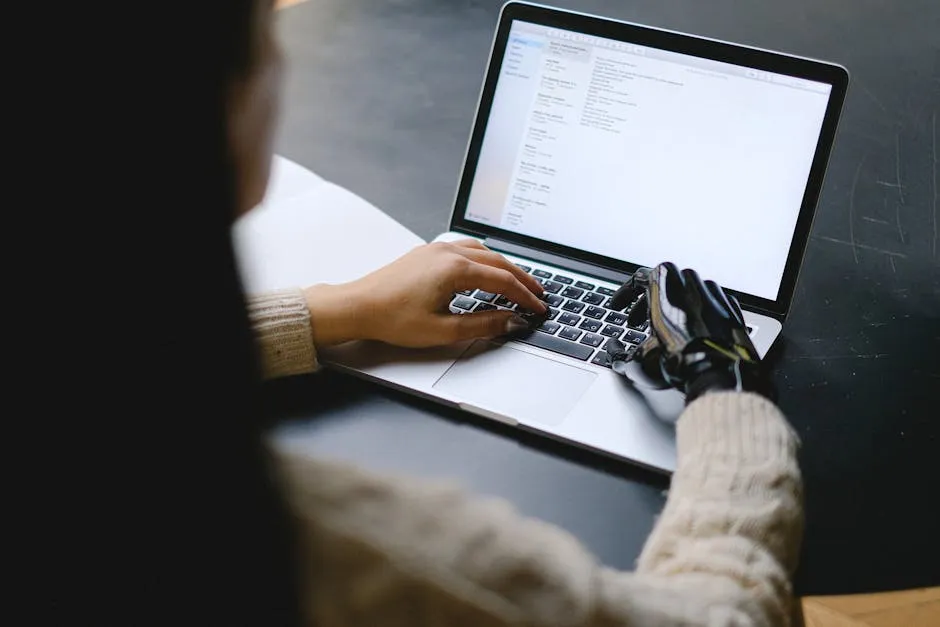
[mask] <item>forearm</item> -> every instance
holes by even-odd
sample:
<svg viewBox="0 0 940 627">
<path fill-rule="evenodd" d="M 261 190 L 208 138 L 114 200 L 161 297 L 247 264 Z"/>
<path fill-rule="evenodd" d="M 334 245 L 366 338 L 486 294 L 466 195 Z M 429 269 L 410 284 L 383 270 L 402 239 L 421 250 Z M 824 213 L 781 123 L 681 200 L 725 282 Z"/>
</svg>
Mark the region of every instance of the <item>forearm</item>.
<svg viewBox="0 0 940 627">
<path fill-rule="evenodd" d="M 585 625 L 590 616 L 597 565 L 572 537 L 547 524 L 518 517 L 505 502 L 471 498 L 452 486 L 377 475 L 342 464 L 283 454 L 279 458 L 286 494 L 299 523 L 301 550 L 306 570 L 304 594 L 309 622 L 320 627 L 347 627 L 351 625 L 382 625 L 386 627 L 491 627 L 507 625 Z"/>
<path fill-rule="evenodd" d="M 322 348 L 369 337 L 370 330 L 364 320 L 369 318 L 366 310 L 372 308 L 369 300 L 357 282 L 339 284 L 319 284 L 309 287 L 303 291 L 303 297 L 310 313 L 313 338 L 315 346 Z"/>
<path fill-rule="evenodd" d="M 668 502 L 638 561 L 638 573 L 668 578 L 696 586 L 706 578 L 722 589 L 735 590 L 751 608 L 749 612 L 772 624 L 783 624 L 789 619 L 790 577 L 796 565 L 803 527 L 802 482 L 796 456 L 798 439 L 777 408 L 764 398 L 754 394 L 719 392 L 707 394 L 688 406 L 677 427 L 678 467 L 673 477 Z"/>
<path fill-rule="evenodd" d="M 565 625 L 591 627 L 632 625 L 785 624 L 789 599 L 787 571 L 796 553 L 799 522 L 799 477 L 792 459 L 793 441 L 784 425 L 774 423 L 747 448 L 718 451 L 712 465 L 696 451 L 721 446 L 714 438 L 749 439 L 752 428 L 742 422 L 723 423 L 714 417 L 723 407 L 713 398 L 707 402 L 711 412 L 692 407 L 680 428 L 680 464 L 669 503 L 646 548 L 637 573 L 624 573 L 604 568 L 569 534 L 548 524 L 519 516 L 504 501 L 473 499 L 457 490 L 405 479 L 390 479 L 342 465 L 298 457 L 281 457 L 287 495 L 298 518 L 308 572 L 308 616 L 321 627 L 366 624 L 425 626 Z M 738 396 L 743 417 L 747 419 L 749 401 Z M 778 416 L 751 416 L 757 420 L 775 420 Z M 702 472 L 701 482 L 688 475 Z"/>
<path fill-rule="evenodd" d="M 337 284 L 320 284 L 304 289 L 290 289 L 278 290 L 249 297 L 248 302 L 249 315 L 258 341 L 265 378 L 274 378 L 311 372 L 317 369 L 317 349 L 359 339 L 365 339 L 368 335 L 362 309 L 368 306 L 368 300 L 360 295 L 357 283 Z"/>
</svg>

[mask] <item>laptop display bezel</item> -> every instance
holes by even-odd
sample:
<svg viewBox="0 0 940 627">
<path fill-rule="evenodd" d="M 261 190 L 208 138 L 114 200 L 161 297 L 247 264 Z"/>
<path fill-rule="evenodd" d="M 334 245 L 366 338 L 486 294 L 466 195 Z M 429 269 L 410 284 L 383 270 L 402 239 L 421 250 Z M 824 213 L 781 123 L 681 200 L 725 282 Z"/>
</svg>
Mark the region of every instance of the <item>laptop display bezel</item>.
<svg viewBox="0 0 940 627">
<path fill-rule="evenodd" d="M 533 4 L 512 1 L 504 5 L 499 20 L 458 187 L 450 223 L 451 230 L 483 237 L 493 238 L 619 272 L 632 273 L 638 264 L 596 254 L 466 219 L 465 213 L 511 27 L 515 20 L 656 48 L 831 85 L 831 92 L 813 159 L 777 297 L 772 300 L 732 290 L 744 307 L 782 319 L 786 317 L 792 299 L 816 210 L 844 101 L 849 79 L 847 69 L 836 64 L 625 22 Z M 634 237 L 643 237 L 642 227 L 638 229 Z"/>
</svg>

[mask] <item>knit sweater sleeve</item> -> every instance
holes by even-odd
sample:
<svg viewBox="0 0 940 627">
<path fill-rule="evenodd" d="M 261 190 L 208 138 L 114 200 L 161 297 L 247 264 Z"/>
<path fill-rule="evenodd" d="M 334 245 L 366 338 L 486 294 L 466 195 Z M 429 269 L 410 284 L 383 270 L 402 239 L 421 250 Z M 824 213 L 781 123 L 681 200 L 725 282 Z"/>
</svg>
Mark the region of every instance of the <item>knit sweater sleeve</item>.
<svg viewBox="0 0 940 627">
<path fill-rule="evenodd" d="M 678 464 L 664 511 L 648 540 L 634 573 L 604 567 L 569 534 L 553 525 L 519 516 L 504 500 L 474 498 L 451 486 L 370 473 L 344 464 L 285 452 L 277 453 L 285 495 L 299 524 L 306 585 L 306 612 L 312 624 L 324 627 L 367 625 L 429 627 L 501 627 L 505 625 L 607 627 L 634 625 L 782 625 L 790 622 L 790 576 L 795 565 L 802 529 L 801 479 L 796 460 L 797 438 L 776 407 L 761 397 L 744 393 L 711 393 L 693 402 L 678 422 Z"/>
<path fill-rule="evenodd" d="M 249 316 L 257 339 L 263 376 L 268 379 L 312 372 L 318 369 L 317 355 L 313 340 L 310 313 L 301 289 L 283 289 L 250 296 L 247 303 Z"/>
</svg>

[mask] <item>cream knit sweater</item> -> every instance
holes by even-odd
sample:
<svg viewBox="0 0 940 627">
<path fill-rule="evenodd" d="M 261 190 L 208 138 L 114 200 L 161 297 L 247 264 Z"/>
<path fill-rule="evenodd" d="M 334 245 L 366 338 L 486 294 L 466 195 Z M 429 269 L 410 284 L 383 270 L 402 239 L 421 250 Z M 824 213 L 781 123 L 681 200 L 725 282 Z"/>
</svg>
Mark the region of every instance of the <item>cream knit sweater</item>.
<svg viewBox="0 0 940 627">
<path fill-rule="evenodd" d="M 278 453 L 285 495 L 300 525 L 305 568 L 309 577 L 305 598 L 307 617 L 318 627 L 494 627 L 503 625 L 586 627 L 641 625 L 780 625 L 790 624 L 791 581 L 802 532 L 802 483 L 796 459 L 797 437 L 776 407 L 762 397 L 744 393 L 709 393 L 690 405 L 677 423 L 678 463 L 666 505 L 638 561 L 635 572 L 620 572 L 603 566 L 568 533 L 544 522 L 520 517 L 506 502 L 466 495 L 457 487 L 371 473 L 339 462 Z M 252 297 L 249 310 L 260 341 L 266 376 L 273 377 L 313 371 L 318 367 L 303 292 L 289 290 Z"/>
</svg>

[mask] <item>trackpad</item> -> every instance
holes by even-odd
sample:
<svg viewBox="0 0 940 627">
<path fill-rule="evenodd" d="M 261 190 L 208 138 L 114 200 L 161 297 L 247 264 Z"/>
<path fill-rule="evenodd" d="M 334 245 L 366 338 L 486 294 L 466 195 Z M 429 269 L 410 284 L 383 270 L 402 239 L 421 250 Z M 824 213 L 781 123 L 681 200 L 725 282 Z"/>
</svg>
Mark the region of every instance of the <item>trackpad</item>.
<svg viewBox="0 0 940 627">
<path fill-rule="evenodd" d="M 485 341 L 476 341 L 433 386 L 470 404 L 525 423 L 560 424 L 596 378 L 596 373 L 518 350 L 506 345 L 501 345 Z"/>
</svg>

